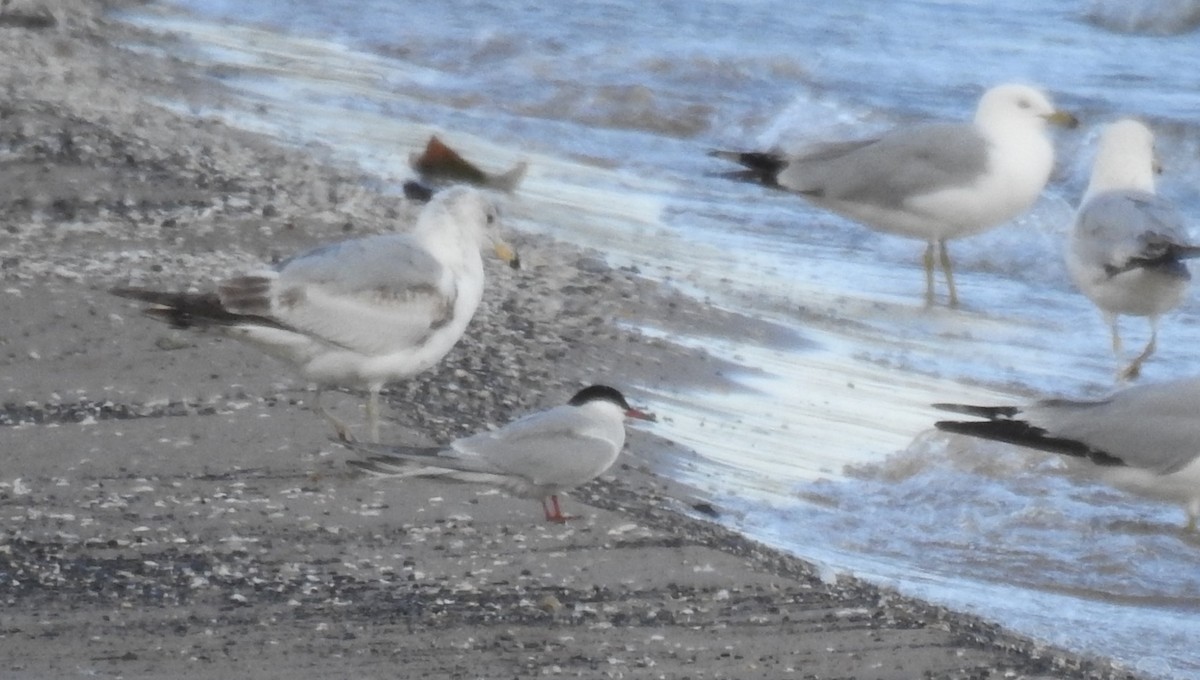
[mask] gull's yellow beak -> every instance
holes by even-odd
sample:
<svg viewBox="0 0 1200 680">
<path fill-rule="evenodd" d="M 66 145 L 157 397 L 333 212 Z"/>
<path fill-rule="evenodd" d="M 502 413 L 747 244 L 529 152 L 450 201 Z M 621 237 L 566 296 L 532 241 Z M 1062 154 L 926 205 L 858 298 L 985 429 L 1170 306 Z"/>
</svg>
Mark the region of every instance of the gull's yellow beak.
<svg viewBox="0 0 1200 680">
<path fill-rule="evenodd" d="M 520 269 L 520 261 L 519 256 L 513 248 L 503 241 L 497 241 L 494 245 L 494 251 L 501 260 L 509 264 L 512 269 Z"/>
<path fill-rule="evenodd" d="M 1071 129 L 1075 128 L 1079 125 L 1079 121 L 1072 113 L 1062 110 L 1056 110 L 1053 113 L 1043 116 L 1049 123 Z"/>
</svg>

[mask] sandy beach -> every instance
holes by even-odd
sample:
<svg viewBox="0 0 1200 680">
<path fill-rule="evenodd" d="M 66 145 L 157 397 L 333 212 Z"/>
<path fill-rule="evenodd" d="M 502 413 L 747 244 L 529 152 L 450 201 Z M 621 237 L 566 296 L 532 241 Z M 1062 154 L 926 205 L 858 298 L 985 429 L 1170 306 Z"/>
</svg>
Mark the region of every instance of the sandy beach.
<svg viewBox="0 0 1200 680">
<path fill-rule="evenodd" d="M 137 678 L 500 677 L 747 678 L 1133 678 L 1103 659 L 1083 659 L 1001 630 L 986 621 L 913 600 L 854 579 L 832 576 L 713 524 L 707 498 L 670 478 L 693 454 L 644 430 L 632 430 L 623 457 L 609 474 L 564 498 L 565 509 L 582 517 L 563 526 L 543 523 L 538 504 L 484 488 L 415 480 L 391 482 L 362 479 L 344 464 L 350 453 L 328 440 L 330 428 L 307 408 L 314 393 L 282 365 L 230 339 L 171 331 L 105 291 L 115 284 L 194 288 L 328 241 L 405 229 L 419 208 L 359 169 L 337 164 L 320 148 L 294 148 L 181 111 L 225 97 L 213 75 L 143 48 L 170 42 L 105 16 L 106 6 L 84 0 L 26 1 L 0 7 L 0 441 L 5 458 L 0 485 L 0 675 L 5 678 L 110 677 Z M 767 322 L 702 308 L 696 301 L 605 262 L 604 254 L 509 230 L 526 266 L 517 272 L 487 260 L 488 289 L 466 337 L 436 369 L 386 390 L 384 439 L 408 444 L 442 442 L 565 400 L 580 384 L 675 385 L 726 390 L 726 366 L 704 352 L 626 330 L 652 318 L 659 327 L 784 337 Z M 332 399 L 341 418 L 362 428 L 361 398 L 343 392 Z M 630 389 L 631 396 L 664 419 L 671 414 Z"/>
</svg>

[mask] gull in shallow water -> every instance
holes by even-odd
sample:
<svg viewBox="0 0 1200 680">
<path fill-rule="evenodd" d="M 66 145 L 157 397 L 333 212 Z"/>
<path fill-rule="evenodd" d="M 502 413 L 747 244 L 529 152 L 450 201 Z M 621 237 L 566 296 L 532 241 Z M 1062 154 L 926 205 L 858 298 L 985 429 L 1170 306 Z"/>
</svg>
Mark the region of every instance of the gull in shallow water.
<svg viewBox="0 0 1200 680">
<path fill-rule="evenodd" d="M 364 455 L 364 459 L 347 461 L 351 465 L 376 475 L 398 477 L 433 477 L 499 486 L 520 497 L 541 499 L 546 521 L 563 522 L 571 518 L 561 513 L 557 494 L 588 482 L 608 470 L 617 459 L 625 440 L 624 417 L 650 420 L 654 417 L 630 406 L 618 389 L 603 385 L 593 385 L 579 391 L 564 405 L 528 415 L 496 430 L 481 433 L 457 440 L 445 447 L 416 447 L 370 445 L 349 441 L 342 442 Z"/>
<path fill-rule="evenodd" d="M 1076 285 L 1100 309 L 1111 329 L 1113 351 L 1119 356 L 1121 348 L 1117 317 L 1122 314 L 1149 317 L 1151 339 L 1132 363 L 1118 374 L 1118 379 L 1136 379 L 1144 362 L 1154 353 L 1160 316 L 1181 304 L 1191 275 L 1182 259 L 1200 255 L 1200 248 L 1188 244 L 1182 219 L 1170 203 L 1155 194 L 1154 134 L 1143 123 L 1128 118 L 1107 126 L 1102 133 L 1088 188 L 1076 213 L 1067 251 L 1067 267 Z"/>
<path fill-rule="evenodd" d="M 934 404 L 937 408 L 987 419 L 980 421 L 943 421 L 935 424 L 940 430 L 1003 442 L 1089 460 L 1096 465 L 1106 483 L 1138 494 L 1183 504 L 1188 516 L 1187 529 L 1195 532 L 1200 506 L 1200 376 L 1170 382 L 1127 388 L 1099 401 L 1043 400 L 1024 406 L 973 406 L 953 404 Z"/>
<path fill-rule="evenodd" d="M 927 306 L 934 303 L 934 264 L 936 251 L 947 281 L 950 307 L 958 302 L 947 245 L 947 240 L 979 233 L 1019 216 L 1035 202 L 1050 177 L 1054 163 L 1054 149 L 1045 129 L 1047 122 L 1075 127 L 1075 117 L 1055 109 L 1048 97 L 1036 87 L 1008 83 L 986 91 L 979 102 L 973 122 L 929 124 L 891 132 L 878 138 L 825 144 L 789 156 L 777 153 L 716 151 L 713 155 L 740 163 L 748 169 L 728 175 L 797 193 L 815 204 L 884 232 L 927 241 L 924 258 Z"/>
<path fill-rule="evenodd" d="M 181 293 L 139 288 L 114 288 L 111 293 L 152 304 L 145 312 L 178 328 L 213 328 L 295 366 L 302 377 L 319 385 L 313 408 L 332 423 L 341 437 L 348 437 L 346 428 L 320 404 L 321 387 L 352 386 L 368 390 L 367 413 L 372 440 L 379 441 L 378 397 L 384 383 L 412 376 L 436 365 L 462 337 L 482 298 L 485 277 L 479 249 L 490 243 L 502 259 L 517 267 L 516 255 L 497 233 L 497 212 L 490 200 L 476 189 L 460 187 L 441 192 L 422 210 L 411 233 L 378 235 L 329 244 L 285 260 L 274 268 L 225 280 L 211 293 Z"/>
</svg>

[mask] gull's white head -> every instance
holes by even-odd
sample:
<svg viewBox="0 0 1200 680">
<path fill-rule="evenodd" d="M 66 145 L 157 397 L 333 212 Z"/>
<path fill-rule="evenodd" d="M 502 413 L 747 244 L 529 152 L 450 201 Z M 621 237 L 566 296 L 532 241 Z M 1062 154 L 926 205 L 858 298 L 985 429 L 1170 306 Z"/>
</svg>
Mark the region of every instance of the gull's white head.
<svg viewBox="0 0 1200 680">
<path fill-rule="evenodd" d="M 1130 189 L 1154 193 L 1155 187 L 1154 177 L 1156 165 L 1153 133 L 1145 124 L 1133 119 L 1122 119 L 1105 127 L 1101 134 L 1098 148 L 1085 198 L 1104 191 Z"/>
<path fill-rule="evenodd" d="M 494 202 L 480 190 L 465 186 L 455 186 L 437 193 L 419 216 L 415 231 L 440 238 L 446 238 L 463 245 L 469 244 L 473 248 L 492 247 L 500 258 L 514 268 L 519 268 L 519 259 L 515 251 L 504 241 L 499 232 L 499 211 Z"/>
<path fill-rule="evenodd" d="M 1078 124 L 1076 118 L 1068 112 L 1056 109 L 1049 97 L 1038 88 L 1021 84 L 1004 84 L 992 88 L 985 92 L 979 102 L 975 117 L 976 124 L 988 131 L 995 131 L 1017 127 L 1042 131 L 1047 123 L 1073 128 Z"/>
</svg>

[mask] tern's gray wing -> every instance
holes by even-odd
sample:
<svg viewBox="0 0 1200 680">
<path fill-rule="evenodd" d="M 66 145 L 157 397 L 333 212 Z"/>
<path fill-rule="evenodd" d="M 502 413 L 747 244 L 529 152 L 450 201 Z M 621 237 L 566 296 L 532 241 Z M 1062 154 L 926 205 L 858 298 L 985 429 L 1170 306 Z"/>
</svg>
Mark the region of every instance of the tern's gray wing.
<svg viewBox="0 0 1200 680">
<path fill-rule="evenodd" d="M 948 123 L 927 125 L 892 133 L 868 143 L 858 142 L 827 145 L 791 158 L 777 180 L 785 188 L 807 195 L 818 201 L 851 202 L 889 208 L 901 207 L 910 198 L 944 189 L 971 184 L 988 170 L 988 142 L 973 125 Z"/>
<path fill-rule="evenodd" d="M 1100 402 L 1080 402 L 1057 400 L 1041 402 L 1023 410 L 1023 414 L 1030 423 L 1057 437 L 1074 440 L 1115 457 L 1130 467 L 1146 469 L 1162 475 L 1180 470 L 1200 455 L 1200 377 L 1185 380 L 1128 388 Z"/>
<path fill-rule="evenodd" d="M 324 246 L 280 263 L 274 276 L 245 276 L 227 280 L 219 290 L 222 303 L 233 312 L 261 315 L 318 340 L 369 355 L 386 353 L 403 344 L 416 345 L 451 319 L 457 288 L 452 274 L 407 234 L 388 234 Z"/>
<path fill-rule="evenodd" d="M 382 445 L 353 441 L 337 440 L 342 444 L 359 453 L 362 458 L 346 460 L 347 465 L 371 475 L 392 478 L 408 478 L 415 477 L 443 479 L 460 482 L 491 484 L 512 489 L 521 494 L 523 482 L 506 475 L 475 469 L 481 466 L 490 469 L 486 461 L 465 461 L 451 457 L 447 458 L 441 454 L 454 454 L 449 450 L 436 447 L 415 447 L 400 445 Z"/>
<path fill-rule="evenodd" d="M 1161 261 L 1187 242 L 1186 234 L 1182 219 L 1171 203 L 1151 193 L 1133 190 L 1106 191 L 1090 198 L 1082 205 L 1077 213 L 1071 245 L 1072 254 L 1081 264 L 1093 268 L 1102 268 L 1112 274 L 1138 266 L 1152 265 Z"/>
<path fill-rule="evenodd" d="M 466 461 L 486 461 L 487 465 L 476 465 L 472 469 L 517 476 L 536 484 L 581 483 L 602 471 L 616 456 L 622 443 L 612 441 L 578 408 L 565 405 L 527 416 L 499 429 L 454 441 L 450 455 Z"/>
</svg>

